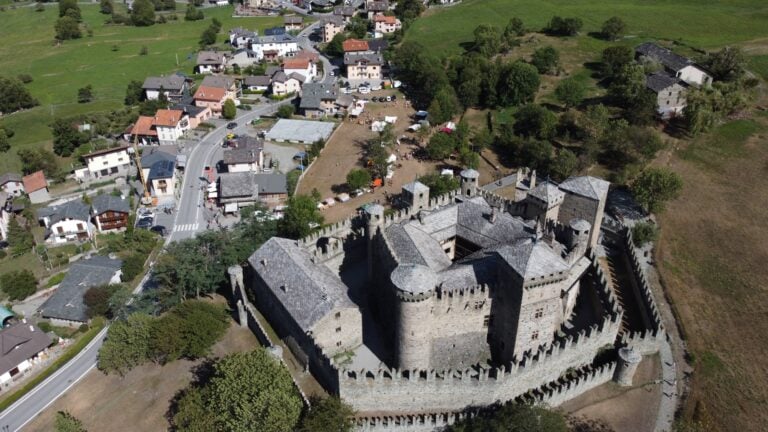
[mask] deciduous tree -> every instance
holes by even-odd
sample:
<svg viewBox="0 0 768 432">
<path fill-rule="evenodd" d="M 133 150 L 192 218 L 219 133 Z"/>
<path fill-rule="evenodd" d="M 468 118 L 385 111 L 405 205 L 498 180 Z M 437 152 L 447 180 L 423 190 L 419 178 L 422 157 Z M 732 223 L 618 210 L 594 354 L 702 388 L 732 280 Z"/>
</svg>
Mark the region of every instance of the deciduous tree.
<svg viewBox="0 0 768 432">
<path fill-rule="evenodd" d="M 602 25 L 601 29 L 601 33 L 603 37 L 611 41 L 613 41 L 621 37 L 625 34 L 626 30 L 626 24 L 620 17 L 614 16 L 605 21 Z"/>
<path fill-rule="evenodd" d="M 531 64 L 535 66 L 539 73 L 544 74 L 550 74 L 556 72 L 559 65 L 559 54 L 557 50 L 549 45 L 545 47 L 536 49 L 532 55 Z"/>
<path fill-rule="evenodd" d="M 155 5 L 149 0 L 136 0 L 132 3 L 130 18 L 131 16 L 131 23 L 136 26 L 150 26 L 154 24 L 155 20 Z"/>
<path fill-rule="evenodd" d="M 313 398 L 310 403 L 311 407 L 304 415 L 296 432 L 351 432 L 354 426 L 353 417 L 355 413 L 353 408 L 336 396 L 330 396 L 325 398 Z"/>
<path fill-rule="evenodd" d="M 568 77 L 560 82 L 555 89 L 555 97 L 564 105 L 566 109 L 577 106 L 580 104 L 584 97 L 587 88 L 583 82 L 572 77 Z"/>
<path fill-rule="evenodd" d="M 77 39 L 82 37 L 78 21 L 76 19 L 69 16 L 65 16 L 58 19 L 55 24 L 56 39 L 60 40 L 64 40 Z"/>
<path fill-rule="evenodd" d="M 647 210 L 652 213 L 657 213 L 663 211 L 666 202 L 677 197 L 682 189 L 683 183 L 679 175 L 665 168 L 646 168 L 631 185 L 631 189 L 636 200 Z"/>
<path fill-rule="evenodd" d="M 346 179 L 348 188 L 353 191 L 367 186 L 371 181 L 371 176 L 368 170 L 362 169 L 352 169 L 347 175 Z"/>
<path fill-rule="evenodd" d="M 312 198 L 305 195 L 295 195 L 289 199 L 287 207 L 284 213 L 284 217 L 279 221 L 278 228 L 280 236 L 296 239 L 304 237 L 309 234 L 312 230 L 311 224 L 321 225 L 324 219 L 317 208 L 317 204 Z"/>
<path fill-rule="evenodd" d="M 526 137 L 530 137 L 543 140 L 547 140 L 552 138 L 556 132 L 557 118 L 552 112 L 540 105 L 534 104 L 528 104 L 521 108 L 515 115 L 514 129 L 516 134 Z"/>
<path fill-rule="evenodd" d="M 232 99 L 227 99 L 224 103 L 222 109 L 222 116 L 226 119 L 231 120 L 236 117 L 237 113 L 236 105 Z"/>
<path fill-rule="evenodd" d="M 532 101 L 540 85 L 540 77 L 535 67 L 522 61 L 517 61 L 506 65 L 502 68 L 497 88 L 498 103 L 502 106 L 513 106 L 523 104 Z"/>
<path fill-rule="evenodd" d="M 0 76 L 0 112 L 7 114 L 23 109 L 31 108 L 38 105 L 38 101 L 33 98 L 21 81 L 16 78 Z"/>
<path fill-rule="evenodd" d="M 22 300 L 35 292 L 37 288 L 37 281 L 32 271 L 26 270 L 18 270 L 10 271 L 0 275 L 0 286 L 10 300 Z"/>
</svg>

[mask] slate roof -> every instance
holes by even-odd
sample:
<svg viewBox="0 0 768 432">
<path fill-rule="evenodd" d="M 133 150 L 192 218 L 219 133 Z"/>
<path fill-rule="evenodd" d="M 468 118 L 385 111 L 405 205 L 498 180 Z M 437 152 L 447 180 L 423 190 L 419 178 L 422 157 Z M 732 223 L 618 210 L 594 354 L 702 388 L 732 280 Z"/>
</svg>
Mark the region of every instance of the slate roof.
<svg viewBox="0 0 768 432">
<path fill-rule="evenodd" d="M 262 245 L 248 260 L 256 275 L 264 281 L 267 288 L 304 332 L 311 331 L 318 321 L 335 309 L 356 307 L 347 294 L 348 289 L 332 271 L 323 265 L 313 263 L 308 252 L 298 246 L 295 241 L 283 238 L 273 237 Z"/>
<path fill-rule="evenodd" d="M 344 65 L 354 65 L 358 63 L 363 63 L 375 65 L 383 65 L 383 58 L 381 54 L 359 53 L 352 52 L 354 53 L 344 53 Z"/>
<path fill-rule="evenodd" d="M 556 184 L 548 181 L 544 181 L 535 186 L 533 189 L 528 192 L 528 195 L 536 198 L 548 204 L 552 204 L 563 200 L 565 193 L 559 189 Z"/>
<path fill-rule="evenodd" d="M 50 224 L 54 224 L 62 220 L 71 219 L 83 221 L 90 221 L 90 206 L 89 206 L 79 199 L 76 199 L 59 205 L 46 207 L 39 209 L 37 213 L 39 218 L 45 217 L 49 218 Z"/>
<path fill-rule="evenodd" d="M 182 111 L 191 117 L 195 117 L 207 109 L 207 107 L 200 107 L 193 104 L 181 103 L 172 106 L 171 109 L 178 110 Z"/>
<path fill-rule="evenodd" d="M 235 86 L 235 79 L 231 77 L 227 76 L 206 75 L 200 85 L 203 86 L 215 88 L 222 88 L 228 90 Z"/>
<path fill-rule="evenodd" d="M 354 7 L 350 6 L 338 6 L 334 8 L 333 14 L 337 16 L 350 17 L 351 17 L 355 14 L 356 10 Z"/>
<path fill-rule="evenodd" d="M 388 40 L 384 38 L 379 38 L 375 39 L 367 40 L 368 44 L 369 50 L 379 53 L 385 51 L 388 47 Z"/>
<path fill-rule="evenodd" d="M 287 179 L 285 174 L 277 173 L 259 173 L 254 176 L 260 194 L 287 194 Z"/>
<path fill-rule="evenodd" d="M 10 371 L 26 360 L 31 358 L 51 345 L 52 341 L 50 337 L 36 326 L 24 320 L 7 327 L 0 330 L 0 375 L 4 374 Z"/>
<path fill-rule="evenodd" d="M 610 183 L 604 180 L 590 176 L 570 177 L 558 186 L 559 188 L 564 191 L 570 192 L 591 199 L 598 200 L 606 197 L 610 186 Z"/>
<path fill-rule="evenodd" d="M 29 175 L 23 177 L 22 180 L 25 192 L 29 194 L 41 189 L 47 188 L 47 182 L 43 171 L 41 170 L 36 172 Z"/>
<path fill-rule="evenodd" d="M 389 9 L 389 5 L 387 1 L 374 1 L 367 4 L 367 9 L 368 11 L 377 12 L 383 12 Z"/>
<path fill-rule="evenodd" d="M 128 200 L 120 197 L 109 194 L 101 194 L 95 196 L 92 200 L 92 205 L 93 213 L 97 215 L 107 211 L 126 213 L 130 213 L 130 206 Z"/>
<path fill-rule="evenodd" d="M 518 173 L 514 173 L 497 180 L 482 186 L 482 189 L 488 191 L 493 191 L 505 188 L 509 186 L 516 186 L 518 182 Z"/>
<path fill-rule="evenodd" d="M 231 36 L 235 36 L 237 38 L 252 38 L 257 36 L 257 33 L 253 31 L 238 27 L 230 30 L 229 33 Z"/>
<path fill-rule="evenodd" d="M 185 87 L 185 78 L 176 74 L 172 75 L 157 77 L 147 77 L 144 82 L 142 88 L 145 90 L 157 90 L 161 89 L 179 92 Z"/>
<path fill-rule="evenodd" d="M 73 263 L 55 293 L 41 306 L 42 316 L 46 318 L 58 318 L 73 321 L 86 322 L 88 318 L 86 313 L 87 309 L 83 301 L 83 295 L 91 287 L 108 284 L 112 278 L 120 269 L 122 264 L 122 260 L 115 260 L 102 256 L 94 256 L 94 257 Z"/>
<path fill-rule="evenodd" d="M 144 153 L 141 158 L 141 164 L 144 169 L 150 168 L 155 162 L 167 160 L 168 161 L 173 161 L 176 159 L 175 155 L 172 155 L 166 152 L 158 150 L 153 151 Z"/>
<path fill-rule="evenodd" d="M 14 173 L 6 173 L 2 175 L 0 175 L 0 186 L 4 185 L 9 182 L 19 182 L 23 181 L 21 175 Z"/>
<path fill-rule="evenodd" d="M 228 149 L 223 152 L 223 163 L 227 165 L 236 164 L 249 164 L 259 162 L 259 156 L 263 148 L 264 147 L 248 146 L 241 147 Z"/>
<path fill-rule="evenodd" d="M 258 194 L 255 178 L 255 174 L 251 172 L 238 172 L 234 173 L 221 173 L 219 176 L 219 197 L 225 199 L 229 198 L 248 197 L 257 198 Z"/>
<path fill-rule="evenodd" d="M 199 51 L 197 58 L 197 65 L 220 65 L 224 63 L 225 59 L 225 55 L 223 52 L 213 51 Z"/>
<path fill-rule="evenodd" d="M 685 67 L 693 64 L 693 61 L 685 57 L 678 55 L 670 50 L 649 42 L 640 45 L 635 48 L 636 53 L 653 59 L 659 62 L 665 67 L 675 71 L 679 71 Z"/>
<path fill-rule="evenodd" d="M 335 101 L 338 97 L 338 87 L 333 83 L 319 83 L 306 83 L 302 85 L 302 93 L 299 107 L 303 109 L 319 109 L 323 100 L 330 100 Z"/>
<path fill-rule="evenodd" d="M 688 86 L 681 80 L 662 71 L 661 71 L 646 75 L 646 87 L 656 93 L 659 93 L 676 84 L 686 87 Z"/>
<path fill-rule="evenodd" d="M 269 28 L 265 29 L 264 34 L 266 36 L 273 36 L 282 35 L 286 34 L 286 30 L 285 27 L 271 27 L 273 28 Z"/>
<path fill-rule="evenodd" d="M 436 287 L 438 279 L 434 271 L 427 266 L 415 264 L 403 264 L 396 267 L 394 271 L 390 274 L 390 279 L 397 289 L 414 294 L 418 294 L 430 291 Z"/>
<path fill-rule="evenodd" d="M 284 16 L 284 23 L 287 24 L 302 24 L 303 22 L 303 17 L 296 15 L 291 15 L 287 16 Z"/>
<path fill-rule="evenodd" d="M 283 43 L 287 43 L 296 42 L 296 38 L 290 34 L 285 33 L 279 34 L 267 36 L 259 36 L 253 40 L 253 44 L 266 44 Z"/>
<path fill-rule="evenodd" d="M 271 77 L 266 75 L 260 75 L 258 76 L 248 76 L 244 77 L 243 82 L 244 86 L 262 86 L 266 87 L 270 85 L 271 81 Z"/>
<path fill-rule="evenodd" d="M 149 173 L 146 179 L 149 181 L 157 179 L 164 179 L 171 178 L 174 174 L 175 169 L 176 165 L 176 159 L 175 156 L 173 160 L 164 160 L 156 162 L 151 165 Z"/>
<path fill-rule="evenodd" d="M 552 276 L 561 276 L 570 269 L 566 262 L 545 242 L 526 239 L 514 245 L 506 245 L 499 247 L 496 251 L 499 255 L 510 267 L 513 270 L 524 279 L 529 280 L 536 278 Z"/>
<path fill-rule="evenodd" d="M 414 181 L 406 184 L 402 186 L 402 189 L 406 190 L 414 195 L 420 193 L 429 192 L 429 187 L 418 181 Z"/>
<path fill-rule="evenodd" d="M 331 15 L 323 18 L 322 21 L 323 25 L 329 24 L 333 24 L 336 26 L 343 27 L 345 23 L 343 17 L 339 15 Z"/>
<path fill-rule="evenodd" d="M 126 145 L 123 146 L 119 146 L 92 152 L 83 156 L 84 159 L 92 158 L 93 157 L 111 153 L 124 151 L 128 149 L 130 147 Z"/>
</svg>

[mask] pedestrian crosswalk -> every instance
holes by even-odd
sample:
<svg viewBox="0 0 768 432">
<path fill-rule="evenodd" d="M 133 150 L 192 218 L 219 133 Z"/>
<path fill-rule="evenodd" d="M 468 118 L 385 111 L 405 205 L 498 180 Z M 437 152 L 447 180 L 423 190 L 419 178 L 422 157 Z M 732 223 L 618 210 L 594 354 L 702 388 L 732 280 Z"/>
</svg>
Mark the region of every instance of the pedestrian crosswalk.
<svg viewBox="0 0 768 432">
<path fill-rule="evenodd" d="M 197 231 L 197 230 L 199 226 L 198 222 L 193 224 L 184 224 L 175 226 L 173 230 L 174 232 L 189 231 Z"/>
</svg>

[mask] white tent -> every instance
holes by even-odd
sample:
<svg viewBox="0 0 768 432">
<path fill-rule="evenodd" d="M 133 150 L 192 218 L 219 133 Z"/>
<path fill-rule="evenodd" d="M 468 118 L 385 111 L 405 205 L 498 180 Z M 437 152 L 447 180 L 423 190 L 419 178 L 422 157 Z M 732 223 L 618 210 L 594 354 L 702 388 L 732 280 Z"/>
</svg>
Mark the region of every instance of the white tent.
<svg viewBox="0 0 768 432">
<path fill-rule="evenodd" d="M 386 123 L 393 124 L 397 121 L 397 116 L 385 116 L 384 120 Z"/>
<path fill-rule="evenodd" d="M 387 163 L 390 164 L 396 162 L 397 158 L 395 154 L 390 154 L 390 155 L 387 159 Z"/>
<path fill-rule="evenodd" d="M 386 122 L 378 121 L 374 121 L 371 125 L 371 130 L 375 132 L 379 132 L 383 131 L 386 125 Z"/>
</svg>

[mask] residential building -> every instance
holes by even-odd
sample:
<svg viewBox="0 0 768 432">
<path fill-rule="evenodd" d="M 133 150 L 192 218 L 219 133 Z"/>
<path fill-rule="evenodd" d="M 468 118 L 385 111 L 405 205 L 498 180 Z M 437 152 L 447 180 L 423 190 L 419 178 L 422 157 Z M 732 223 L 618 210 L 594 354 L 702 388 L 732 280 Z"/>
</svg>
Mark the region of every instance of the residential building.
<svg viewBox="0 0 768 432">
<path fill-rule="evenodd" d="M 212 113 L 209 107 L 200 107 L 193 104 L 185 103 L 181 103 L 172 106 L 171 109 L 183 111 L 189 120 L 189 128 L 194 129 L 198 127 L 200 123 L 204 122 L 212 117 Z"/>
<path fill-rule="evenodd" d="M 387 34 L 392 33 L 402 28 L 402 22 L 394 16 L 382 15 L 376 15 L 374 18 L 374 29 L 375 33 L 380 34 Z"/>
<path fill-rule="evenodd" d="M 237 103 L 240 91 L 238 84 L 235 78 L 228 76 L 206 76 L 201 83 L 201 86 L 216 88 L 221 88 L 226 91 L 225 98 L 227 99 L 231 99 Z"/>
<path fill-rule="evenodd" d="M 247 135 L 243 135 L 232 141 L 235 147 L 224 150 L 223 155 L 223 163 L 226 167 L 226 171 L 230 173 L 243 172 L 252 172 L 257 173 L 263 169 L 264 165 L 264 154 L 263 150 L 264 146 L 263 140 L 252 137 Z"/>
<path fill-rule="evenodd" d="M 657 72 L 646 76 L 646 88 L 656 95 L 656 99 L 657 113 L 664 119 L 670 118 L 681 114 L 686 105 L 686 93 L 688 84 L 684 81 L 668 74 L 664 72 Z"/>
<path fill-rule="evenodd" d="M 366 4 L 367 18 L 372 21 L 376 16 L 380 16 L 385 14 L 389 9 L 389 3 L 386 1 L 367 1 Z"/>
<path fill-rule="evenodd" d="M 317 63 L 320 57 L 318 53 L 307 49 L 302 48 L 294 54 L 293 59 L 305 59 L 313 63 Z"/>
<path fill-rule="evenodd" d="M 271 27 L 264 30 L 264 36 L 275 36 L 282 35 L 286 34 L 287 31 L 285 27 Z"/>
<path fill-rule="evenodd" d="M 346 67 L 347 77 L 350 81 L 375 80 L 382 80 L 382 72 L 383 58 L 381 54 L 347 53 L 344 54 L 344 63 Z"/>
<path fill-rule="evenodd" d="M 131 128 L 129 133 L 131 142 L 136 142 L 140 145 L 146 146 L 158 144 L 158 137 L 156 129 L 154 127 L 154 117 L 150 116 L 140 116 Z"/>
<path fill-rule="evenodd" d="M 0 190 L 1 190 L 13 196 L 19 196 L 24 193 L 24 189 L 21 175 L 14 173 L 6 173 L 0 176 Z"/>
<path fill-rule="evenodd" d="M 198 54 L 195 68 L 195 72 L 201 74 L 219 73 L 223 72 L 227 63 L 226 59 L 227 57 L 224 52 L 212 51 L 200 51 Z"/>
<path fill-rule="evenodd" d="M 352 18 L 356 14 L 356 9 L 352 6 L 338 6 L 334 8 L 333 15 L 337 16 L 342 18 L 344 24 L 350 23 Z"/>
<path fill-rule="evenodd" d="M 307 59 L 301 59 L 291 58 L 283 61 L 282 65 L 284 73 L 289 76 L 295 73 L 304 76 L 304 83 L 309 82 L 317 76 L 317 66 Z"/>
<path fill-rule="evenodd" d="M 41 356 L 52 343 L 51 337 L 26 319 L 22 320 L 0 329 L 0 385 L 6 384 L 28 370 L 39 361 Z"/>
<path fill-rule="evenodd" d="M 13 217 L 12 212 L 9 210 L 12 206 L 12 198 L 7 192 L 0 190 L 0 239 L 7 240 L 8 228 L 11 217 Z"/>
<path fill-rule="evenodd" d="M 146 78 L 142 86 L 146 99 L 151 100 L 158 100 L 161 92 L 164 94 L 169 101 L 179 101 L 181 99 L 188 88 L 186 78 L 183 76 L 176 74 L 172 75 Z"/>
<path fill-rule="evenodd" d="M 322 25 L 322 41 L 326 43 L 330 42 L 336 35 L 342 33 L 346 26 L 344 19 L 340 16 L 333 15 L 323 18 Z"/>
<path fill-rule="evenodd" d="M 160 200 L 168 200 L 173 198 L 175 193 L 177 182 L 175 173 L 177 161 L 176 156 L 166 152 L 158 150 L 142 155 L 141 162 L 143 174 L 146 180 L 150 194 Z"/>
<path fill-rule="evenodd" d="M 245 76 L 242 83 L 243 87 L 249 91 L 254 92 L 262 92 L 267 91 L 271 83 L 271 77 L 267 75 L 260 75 L 258 76 Z"/>
<path fill-rule="evenodd" d="M 296 38 L 288 34 L 280 34 L 282 35 L 264 36 L 260 36 L 254 39 L 251 44 L 251 48 L 256 54 L 259 61 L 263 59 L 267 60 L 280 58 L 289 57 L 299 50 Z"/>
<path fill-rule="evenodd" d="M 283 71 L 278 71 L 272 78 L 272 94 L 276 96 L 286 96 L 292 94 L 298 94 L 301 90 L 301 86 L 306 80 L 304 76 L 295 72 L 287 76 Z"/>
<path fill-rule="evenodd" d="M 642 60 L 648 60 L 659 63 L 663 67 L 666 72 L 690 85 L 699 86 L 709 86 L 712 82 L 712 77 L 702 68 L 690 59 L 679 55 L 666 48 L 661 47 L 652 43 L 648 42 L 640 45 L 635 48 L 636 59 Z"/>
<path fill-rule="evenodd" d="M 50 201 L 47 181 L 45 177 L 44 172 L 41 170 L 23 177 L 22 181 L 25 193 L 27 194 L 32 204 L 35 204 Z"/>
<path fill-rule="evenodd" d="M 178 139 L 182 137 L 185 132 L 190 129 L 190 124 L 188 116 L 182 110 L 162 109 L 156 112 L 154 119 L 154 126 L 157 132 L 158 138 L 161 145 L 174 144 Z"/>
<path fill-rule="evenodd" d="M 235 28 L 229 31 L 229 43 L 236 49 L 247 48 L 251 41 L 259 35 L 256 32 L 249 30 L 241 28 Z"/>
<path fill-rule="evenodd" d="M 199 86 L 194 95 L 195 106 L 209 108 L 214 116 L 220 116 L 222 111 L 223 105 L 227 98 L 227 90 L 223 88 L 213 87 Z"/>
<path fill-rule="evenodd" d="M 342 43 L 343 52 L 347 53 L 369 53 L 370 51 L 367 41 L 358 39 L 351 38 L 346 40 Z"/>
<path fill-rule="evenodd" d="M 87 290 L 93 287 L 109 284 L 120 283 L 122 273 L 121 269 L 122 261 L 102 256 L 94 256 L 88 259 L 82 259 L 72 264 L 69 270 L 57 289 L 40 308 L 41 316 L 50 320 L 52 324 L 59 326 L 67 326 L 74 327 L 87 323 L 89 319 L 83 297 Z"/>
<path fill-rule="evenodd" d="M 111 194 L 99 194 L 92 199 L 91 210 L 91 214 L 96 227 L 100 233 L 124 230 L 128 225 L 130 210 L 130 206 L 128 200 L 119 196 L 115 196 Z"/>
<path fill-rule="evenodd" d="M 75 241 L 83 242 L 88 241 L 93 237 L 94 227 L 90 220 L 90 206 L 86 204 L 80 199 L 76 199 L 56 206 L 50 206 L 39 209 L 37 213 L 38 219 L 46 229 L 45 236 L 46 243 L 57 245 Z"/>
<path fill-rule="evenodd" d="M 258 174 L 251 172 L 239 172 L 235 173 L 222 173 L 219 177 L 219 188 L 218 195 L 220 205 L 224 207 L 224 213 L 232 213 L 243 207 L 252 205 L 261 202 L 270 207 L 274 207 L 283 204 L 287 198 L 287 182 L 284 174 Z"/>
<path fill-rule="evenodd" d="M 233 67 L 237 66 L 242 69 L 255 64 L 259 62 L 258 53 L 248 48 L 239 48 L 232 53 L 228 60 L 228 66 Z"/>
<path fill-rule="evenodd" d="M 302 86 L 301 99 L 299 107 L 305 117 L 312 118 L 319 118 L 335 114 L 338 109 L 336 103 L 339 94 L 338 87 L 333 83 L 307 83 Z"/>
<path fill-rule="evenodd" d="M 85 167 L 75 170 L 75 176 L 78 181 L 86 181 L 122 175 L 126 175 L 130 167 L 131 163 L 129 151 L 129 146 L 126 145 L 93 152 L 83 156 L 83 160 L 86 165 Z"/>
<path fill-rule="evenodd" d="M 389 44 L 388 40 L 385 38 L 377 38 L 373 39 L 367 40 L 369 51 L 373 53 L 383 53 L 388 48 Z"/>
<path fill-rule="evenodd" d="M 287 16 L 284 16 L 284 27 L 286 31 L 300 31 L 303 27 L 303 17 L 296 15 L 291 15 Z"/>
</svg>

